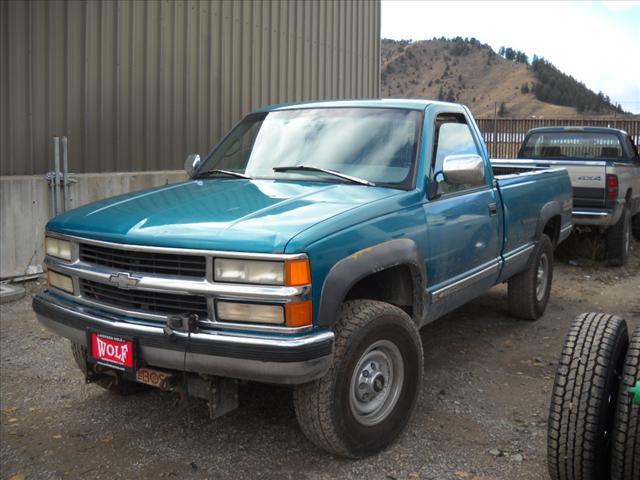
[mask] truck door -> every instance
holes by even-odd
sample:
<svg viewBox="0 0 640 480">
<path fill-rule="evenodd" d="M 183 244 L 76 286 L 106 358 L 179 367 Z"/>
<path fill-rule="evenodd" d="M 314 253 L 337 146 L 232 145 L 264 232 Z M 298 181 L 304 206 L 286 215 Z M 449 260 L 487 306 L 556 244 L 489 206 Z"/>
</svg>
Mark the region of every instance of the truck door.
<svg viewBox="0 0 640 480">
<path fill-rule="evenodd" d="M 493 186 L 490 171 L 485 168 L 485 185 L 451 185 L 444 181 L 439 183 L 437 197 L 426 201 L 424 205 L 427 227 L 427 249 L 426 260 L 428 287 L 432 300 L 432 314 L 438 316 L 464 303 L 492 286 L 498 278 L 503 213 L 497 190 Z M 464 154 L 482 155 L 478 139 L 474 136 L 465 116 L 461 114 L 442 113 L 436 116 L 430 182 L 434 182 L 435 176 L 441 171 L 444 158 L 449 155 Z"/>
</svg>

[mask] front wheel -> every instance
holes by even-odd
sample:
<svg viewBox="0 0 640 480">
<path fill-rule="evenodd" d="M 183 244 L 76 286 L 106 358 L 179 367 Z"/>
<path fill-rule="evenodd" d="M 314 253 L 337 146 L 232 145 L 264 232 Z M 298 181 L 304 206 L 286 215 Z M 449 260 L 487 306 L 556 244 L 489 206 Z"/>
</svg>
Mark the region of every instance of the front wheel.
<svg viewBox="0 0 640 480">
<path fill-rule="evenodd" d="M 553 275 L 553 248 L 550 238 L 544 233 L 540 238 L 525 270 L 509 279 L 508 284 L 508 299 L 509 311 L 513 316 L 527 320 L 536 320 L 542 316 L 545 310 L 549 299 Z"/>
<path fill-rule="evenodd" d="M 397 307 L 383 302 L 367 300 L 354 300 L 343 303 L 335 329 L 336 336 L 334 356 L 331 368 L 323 378 L 296 388 L 294 395 L 295 410 L 301 428 L 308 439 L 324 450 L 337 455 L 353 458 L 363 457 L 377 452 L 388 446 L 404 429 L 414 409 L 420 388 L 423 368 L 423 354 L 421 342 L 416 326 L 408 315 Z"/>
</svg>

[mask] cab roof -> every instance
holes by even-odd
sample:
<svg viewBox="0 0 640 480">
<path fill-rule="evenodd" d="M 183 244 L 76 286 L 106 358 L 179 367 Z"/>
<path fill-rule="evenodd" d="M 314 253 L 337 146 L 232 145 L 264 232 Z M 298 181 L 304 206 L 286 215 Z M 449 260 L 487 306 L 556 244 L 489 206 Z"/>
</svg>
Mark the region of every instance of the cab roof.
<svg viewBox="0 0 640 480">
<path fill-rule="evenodd" d="M 607 127 L 583 126 L 559 126 L 557 127 L 542 127 L 536 128 L 529 130 L 528 134 L 537 133 L 548 133 L 571 132 L 603 133 L 620 133 L 627 136 L 627 132 L 619 129 Z"/>
<path fill-rule="evenodd" d="M 260 113 L 285 110 L 307 108 L 389 108 L 408 109 L 424 111 L 428 107 L 432 105 L 451 106 L 461 107 L 458 104 L 426 99 L 394 99 L 386 98 L 383 99 L 345 100 L 333 100 L 306 102 L 301 102 L 282 104 L 269 105 L 261 108 L 254 111 L 254 113 Z"/>
</svg>

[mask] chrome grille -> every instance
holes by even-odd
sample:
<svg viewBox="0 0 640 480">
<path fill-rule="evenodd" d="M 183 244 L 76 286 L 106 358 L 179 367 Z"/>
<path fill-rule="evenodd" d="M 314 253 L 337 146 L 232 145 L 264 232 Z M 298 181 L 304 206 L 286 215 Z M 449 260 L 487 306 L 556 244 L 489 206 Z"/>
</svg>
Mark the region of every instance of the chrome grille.
<svg viewBox="0 0 640 480">
<path fill-rule="evenodd" d="M 204 278 L 206 274 L 206 261 L 204 256 L 133 251 L 116 249 L 92 244 L 80 243 L 79 248 L 79 259 L 90 263 L 130 272 L 139 272 Z"/>
<path fill-rule="evenodd" d="M 208 317 L 207 302 L 205 296 L 181 295 L 168 293 L 150 292 L 138 290 L 128 290 L 84 279 L 79 279 L 81 294 L 84 298 L 90 299 L 112 307 L 161 315 L 168 315 L 184 313 L 197 313 L 203 320 Z"/>
</svg>

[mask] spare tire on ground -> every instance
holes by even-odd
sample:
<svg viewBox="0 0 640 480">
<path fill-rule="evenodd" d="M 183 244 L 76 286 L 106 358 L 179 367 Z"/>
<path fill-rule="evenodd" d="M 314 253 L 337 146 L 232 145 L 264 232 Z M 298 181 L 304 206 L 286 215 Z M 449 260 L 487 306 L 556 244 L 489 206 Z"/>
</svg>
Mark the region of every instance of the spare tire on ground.
<svg viewBox="0 0 640 480">
<path fill-rule="evenodd" d="M 612 439 L 611 466 L 611 480 L 633 480 L 640 479 L 640 392 L 638 386 L 640 379 L 640 326 L 638 326 L 631 337 L 620 382 Z M 634 399 L 634 395 L 639 397 Z"/>
<path fill-rule="evenodd" d="M 613 315 L 598 313 L 585 313 L 576 317 L 566 337 L 556 374 L 550 406 L 548 430 L 548 467 L 551 478 L 555 480 L 600 480 L 608 477 L 610 466 L 611 438 L 620 377 L 622 373 L 628 342 L 627 328 L 624 319 Z"/>
</svg>

